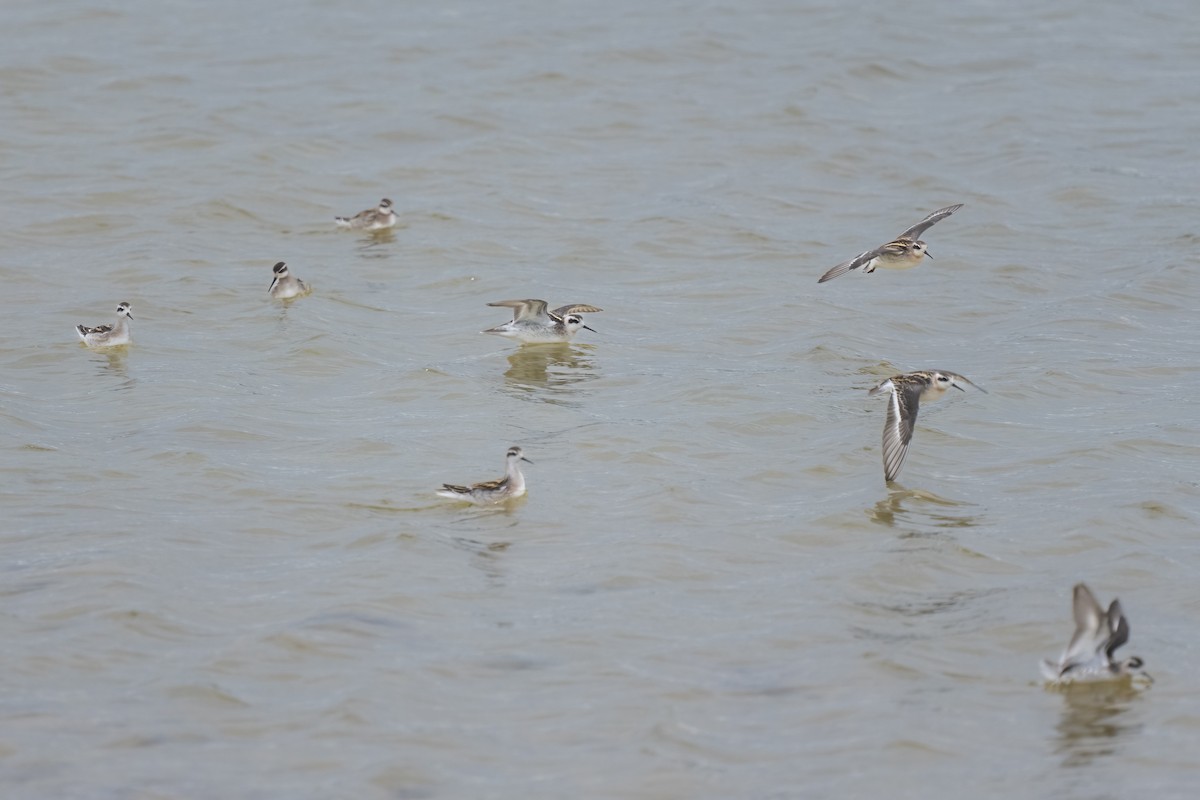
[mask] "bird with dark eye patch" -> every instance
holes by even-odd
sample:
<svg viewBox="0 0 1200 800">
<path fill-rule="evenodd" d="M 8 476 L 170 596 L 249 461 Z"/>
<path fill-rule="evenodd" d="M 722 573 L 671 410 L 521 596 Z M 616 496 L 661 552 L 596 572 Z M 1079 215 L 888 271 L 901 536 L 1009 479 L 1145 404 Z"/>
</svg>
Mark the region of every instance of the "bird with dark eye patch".
<svg viewBox="0 0 1200 800">
<path fill-rule="evenodd" d="M 450 484 L 443 484 L 443 489 L 437 492 L 438 496 L 474 503 L 478 505 L 490 505 L 518 498 L 524 495 L 526 491 L 525 480 L 519 465 L 521 461 L 533 463 L 525 458 L 521 447 L 513 446 L 506 452 L 506 470 L 503 478 L 466 486 Z"/>
<path fill-rule="evenodd" d="M 924 241 L 919 240 L 919 236 L 931 226 L 960 209 L 964 205 L 960 203 L 934 211 L 919 222 L 903 232 L 891 242 L 861 253 L 853 258 L 831 268 L 819 279 L 819 283 L 826 282 L 853 270 L 861 268 L 864 273 L 870 273 L 881 267 L 887 269 L 907 269 L 917 266 L 925 256 L 931 258 Z"/>
<path fill-rule="evenodd" d="M 1046 659 L 1041 662 L 1041 673 L 1049 683 L 1061 685 L 1076 682 L 1089 682 L 1126 679 L 1140 674 L 1150 681 L 1149 675 L 1144 672 L 1142 659 L 1136 655 L 1120 661 L 1114 658 L 1115 651 L 1127 642 L 1130 634 L 1130 627 L 1118 599 L 1114 599 L 1105 612 L 1086 585 L 1078 582 L 1073 588 L 1073 614 L 1076 627 L 1068 646 L 1056 663 Z"/>
<path fill-rule="evenodd" d="M 907 454 L 921 400 L 937 400 L 951 387 L 964 391 L 962 383 L 984 391 L 963 376 L 949 371 L 930 370 L 892 376 L 868 391 L 871 396 L 889 392 L 889 401 L 882 438 L 885 480 L 890 483 L 896 478 Z"/>
<path fill-rule="evenodd" d="M 514 316 L 512 320 L 502 325 L 485 330 L 483 333 L 498 335 L 516 339 L 525 343 L 569 342 L 580 329 L 596 331 L 585 324 L 581 314 L 601 312 L 601 308 L 583 304 L 570 304 L 548 311 L 546 301 L 537 299 L 497 301 L 487 304 L 492 307 L 507 307 L 513 309 Z"/>
<path fill-rule="evenodd" d="M 114 324 L 101 325 L 93 327 L 82 325 L 77 325 L 76 330 L 82 341 L 90 347 L 109 347 L 127 345 L 131 343 L 131 327 L 129 321 L 133 319 L 131 313 L 131 304 L 127 302 L 121 302 L 116 309 L 117 319 Z"/>
<path fill-rule="evenodd" d="M 390 228 L 395 225 L 397 220 L 391 199 L 383 198 L 377 208 L 369 209 L 360 212 L 352 217 L 335 217 L 335 223 L 340 228 L 355 230 L 376 231 Z"/>
<path fill-rule="evenodd" d="M 274 276 L 268 292 L 272 298 L 284 300 L 302 296 L 311 292 L 311 287 L 297 277 L 291 274 L 287 264 L 281 261 L 276 263 L 273 269 Z"/>
</svg>

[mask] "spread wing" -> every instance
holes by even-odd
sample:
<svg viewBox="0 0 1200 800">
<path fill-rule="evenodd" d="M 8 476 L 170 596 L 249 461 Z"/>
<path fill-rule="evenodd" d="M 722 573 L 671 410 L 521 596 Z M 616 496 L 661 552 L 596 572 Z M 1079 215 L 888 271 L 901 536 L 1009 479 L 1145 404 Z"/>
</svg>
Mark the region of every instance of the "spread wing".
<svg viewBox="0 0 1200 800">
<path fill-rule="evenodd" d="M 557 308 L 552 311 L 548 312 L 548 316 L 555 321 L 559 321 L 571 314 L 600 312 L 603 310 L 594 306 L 583 304 L 569 304 Z"/>
<path fill-rule="evenodd" d="M 1088 662 L 1095 656 L 1108 638 L 1107 631 L 1101 631 L 1102 627 L 1107 627 L 1107 617 L 1086 585 L 1081 583 L 1074 586 L 1073 597 L 1073 612 L 1076 628 L 1063 657 L 1064 666 Z"/>
<path fill-rule="evenodd" d="M 908 447 L 912 438 L 919 407 L 922 386 L 915 384 L 894 384 L 889 400 L 882 439 L 885 481 L 892 482 L 898 474 L 907 454 Z"/>
<path fill-rule="evenodd" d="M 1114 599 L 1109 608 L 1107 617 L 1108 627 L 1111 633 L 1109 638 L 1103 649 L 1111 662 L 1114 652 L 1128 641 L 1130 631 L 1130 627 L 1120 605 L 1118 600 Z"/>
<path fill-rule="evenodd" d="M 882 253 L 885 246 L 881 246 L 874 249 L 863 252 L 851 259 L 835 266 L 829 270 L 819 279 L 818 284 L 831 280 L 844 274 L 852 270 L 860 268 Z"/>
<path fill-rule="evenodd" d="M 491 302 L 486 305 L 493 307 L 505 307 L 513 309 L 514 321 L 529 319 L 548 323 L 547 306 L 546 301 L 537 299 L 523 299 L 521 300 L 506 300 Z"/>
<path fill-rule="evenodd" d="M 951 215 L 964 205 L 960 203 L 940 209 L 931 213 L 919 222 L 900 234 L 896 239 L 901 239 L 906 238 L 915 240 L 919 238 L 922 233 L 942 219 Z"/>
</svg>

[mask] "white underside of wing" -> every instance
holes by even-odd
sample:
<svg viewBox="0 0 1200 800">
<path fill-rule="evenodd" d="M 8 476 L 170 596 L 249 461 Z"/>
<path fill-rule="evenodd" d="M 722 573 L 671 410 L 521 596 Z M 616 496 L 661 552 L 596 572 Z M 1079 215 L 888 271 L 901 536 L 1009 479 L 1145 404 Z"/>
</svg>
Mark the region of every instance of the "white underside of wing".
<svg viewBox="0 0 1200 800">
<path fill-rule="evenodd" d="M 877 255 L 877 251 L 873 250 L 868 250 L 849 260 L 837 265 L 829 270 L 820 278 L 818 282 L 825 282 L 841 276 L 868 263 Z"/>
<path fill-rule="evenodd" d="M 903 432 L 902 415 L 898 389 L 894 388 L 890 393 L 882 440 L 883 448 L 883 459 L 885 471 L 885 480 L 892 481 L 897 475 L 906 457 L 908 446 Z"/>
</svg>

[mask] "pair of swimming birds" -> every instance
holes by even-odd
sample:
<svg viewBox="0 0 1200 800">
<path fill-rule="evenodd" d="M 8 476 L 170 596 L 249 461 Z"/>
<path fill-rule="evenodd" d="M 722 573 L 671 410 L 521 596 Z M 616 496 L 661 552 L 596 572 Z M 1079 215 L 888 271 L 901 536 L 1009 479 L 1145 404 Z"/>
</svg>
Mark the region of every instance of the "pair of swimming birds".
<svg viewBox="0 0 1200 800">
<path fill-rule="evenodd" d="M 600 308 L 585 304 L 568 304 L 549 311 L 547 301 L 537 299 L 505 300 L 488 303 L 490 307 L 505 307 L 513 309 L 513 320 L 482 332 L 513 338 L 526 343 L 568 342 L 581 329 L 596 331 L 584 323 L 582 314 L 601 312 Z M 276 299 L 291 299 L 308 293 L 312 290 L 306 283 L 291 274 L 283 261 L 274 266 L 275 277 L 268 291 Z"/>
<path fill-rule="evenodd" d="M 505 300 L 488 303 L 490 307 L 505 307 L 513 309 L 513 319 L 505 324 L 488 329 L 483 332 L 517 339 L 528 343 L 569 341 L 580 329 L 596 332 L 585 323 L 582 314 L 602 312 L 600 308 L 585 304 L 568 304 L 549 311 L 547 301 L 537 299 Z M 285 262 L 278 262 L 273 269 L 275 276 L 268 290 L 272 297 L 278 299 L 290 299 L 309 293 L 312 288 L 290 272 Z"/>
<path fill-rule="evenodd" d="M 579 329 L 595 330 L 585 324 L 581 314 L 601 312 L 600 308 L 584 304 L 571 304 L 547 311 L 547 302 L 537 299 L 499 301 L 487 304 L 493 307 L 508 307 L 514 309 L 514 318 L 505 324 L 485 330 L 484 333 L 500 335 L 531 343 L 569 341 Z M 129 344 L 131 340 L 131 303 L 123 302 L 117 306 L 118 319 L 114 324 L 95 326 L 76 325 L 76 330 L 83 341 L 90 346 L 103 347 Z M 312 287 L 291 273 L 285 262 L 277 262 L 273 268 L 274 276 L 268 292 L 275 299 L 290 299 L 310 293 Z"/>
<path fill-rule="evenodd" d="M 94 326 L 77 325 L 76 329 L 83 342 L 94 347 L 106 347 L 124 345 L 131 343 L 131 303 L 122 301 L 117 308 L 118 320 L 113 324 Z M 297 277 L 291 274 L 285 262 L 277 262 L 273 268 L 274 277 L 268 291 L 272 298 L 289 299 L 301 296 L 310 292 L 312 288 Z"/>
</svg>

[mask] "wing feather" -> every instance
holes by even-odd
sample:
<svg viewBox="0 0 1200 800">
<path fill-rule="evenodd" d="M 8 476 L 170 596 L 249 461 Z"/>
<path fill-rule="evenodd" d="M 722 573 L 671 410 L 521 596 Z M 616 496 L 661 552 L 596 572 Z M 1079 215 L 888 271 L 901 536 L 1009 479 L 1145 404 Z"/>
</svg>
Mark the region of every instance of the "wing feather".
<svg viewBox="0 0 1200 800">
<path fill-rule="evenodd" d="M 900 393 L 894 388 L 889 397 L 882 440 L 885 475 L 885 480 L 889 482 L 895 478 L 906 455 L 906 446 L 903 442 L 901 427 L 901 417 L 898 398 Z"/>
<path fill-rule="evenodd" d="M 546 301 L 537 299 L 523 299 L 519 300 L 506 300 L 491 302 L 486 305 L 493 307 L 505 307 L 513 309 L 514 321 L 529 319 L 538 320 L 544 322 L 548 321 Z"/>
<path fill-rule="evenodd" d="M 1101 627 L 1106 621 L 1106 615 L 1086 585 L 1080 582 L 1073 589 L 1073 614 L 1076 626 L 1063 658 L 1064 663 L 1084 662 L 1091 661 L 1109 636 L 1097 637 Z"/>
<path fill-rule="evenodd" d="M 77 328 L 83 335 L 98 335 L 111 333 L 116 326 L 112 324 L 103 324 L 98 326 L 92 327 L 82 325 L 78 325 Z"/>
<path fill-rule="evenodd" d="M 921 234 L 933 225 L 952 214 L 964 205 L 960 203 L 937 210 L 931 213 L 923 219 L 899 235 L 897 239 L 907 238 L 915 240 L 919 238 Z"/>
<path fill-rule="evenodd" d="M 912 438 L 920 401 L 921 387 L 917 384 L 894 384 L 889 400 L 883 433 L 883 458 L 885 470 L 885 480 L 891 482 L 897 476 L 906 457 L 909 444 Z"/>
<path fill-rule="evenodd" d="M 1114 599 L 1111 604 L 1108 613 L 1108 626 L 1111 634 L 1104 647 L 1104 651 L 1111 661 L 1115 651 L 1127 642 L 1130 634 L 1130 627 L 1120 605 L 1118 600 Z"/>
<path fill-rule="evenodd" d="M 558 321 L 570 314 L 602 312 L 601 308 L 585 304 L 568 304 L 557 308 L 547 313 L 552 320 Z"/>
<path fill-rule="evenodd" d="M 869 262 L 880 254 L 883 248 L 881 247 L 863 252 L 851 259 L 835 266 L 827 271 L 819 280 L 818 283 L 826 282 L 842 275 L 850 271 L 861 267 Z"/>
</svg>

